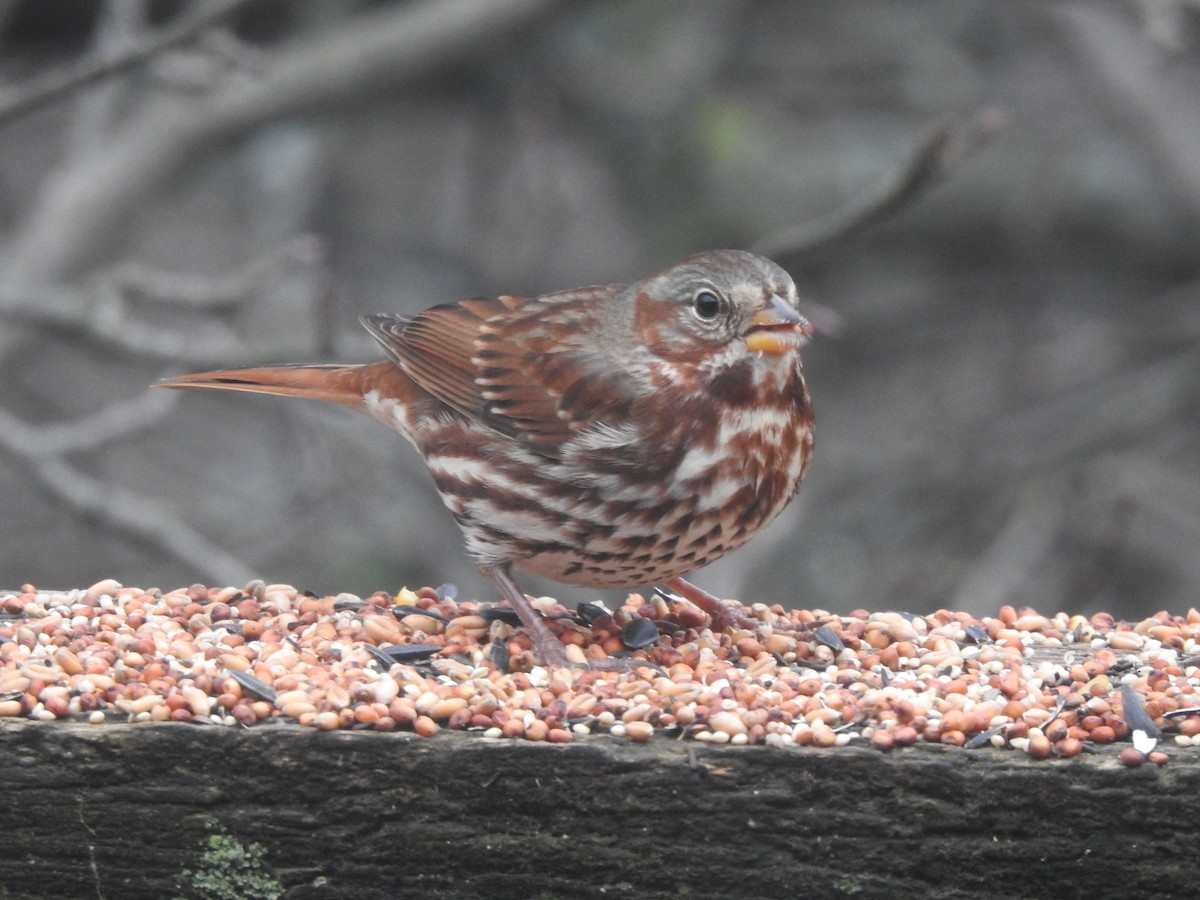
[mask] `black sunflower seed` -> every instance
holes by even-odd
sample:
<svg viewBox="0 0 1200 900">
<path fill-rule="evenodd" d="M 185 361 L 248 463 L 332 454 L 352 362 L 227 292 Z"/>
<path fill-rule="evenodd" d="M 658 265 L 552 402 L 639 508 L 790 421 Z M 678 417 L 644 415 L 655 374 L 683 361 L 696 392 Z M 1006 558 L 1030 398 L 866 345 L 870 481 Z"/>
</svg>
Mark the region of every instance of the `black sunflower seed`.
<svg viewBox="0 0 1200 900">
<path fill-rule="evenodd" d="M 428 659 L 443 648 L 437 645 L 427 644 L 401 644 L 389 645 L 381 647 L 369 644 L 364 644 L 365 648 L 387 669 L 396 663 L 413 663 Z"/>
<path fill-rule="evenodd" d="M 515 610 L 505 607 L 488 607 L 483 609 L 479 613 L 489 625 L 494 622 L 498 621 L 513 627 L 518 627 L 522 624 L 519 616 Z"/>
<path fill-rule="evenodd" d="M 659 639 L 659 631 L 653 620 L 639 617 L 631 620 L 621 630 L 620 637 L 625 647 L 632 650 L 643 649 L 654 645 Z"/>
<path fill-rule="evenodd" d="M 584 602 L 578 605 L 574 618 L 579 624 L 589 627 L 597 620 L 603 617 L 612 615 L 609 611 L 599 604 Z"/>
<path fill-rule="evenodd" d="M 262 700 L 274 703 L 277 695 L 274 688 L 251 675 L 242 671 L 234 669 L 227 669 L 227 674 L 232 678 L 237 681 L 244 691 Z"/>
<path fill-rule="evenodd" d="M 836 653 L 840 653 L 845 647 L 838 633 L 828 626 L 821 626 L 813 631 L 813 637 L 816 642 L 829 648 Z"/>
</svg>

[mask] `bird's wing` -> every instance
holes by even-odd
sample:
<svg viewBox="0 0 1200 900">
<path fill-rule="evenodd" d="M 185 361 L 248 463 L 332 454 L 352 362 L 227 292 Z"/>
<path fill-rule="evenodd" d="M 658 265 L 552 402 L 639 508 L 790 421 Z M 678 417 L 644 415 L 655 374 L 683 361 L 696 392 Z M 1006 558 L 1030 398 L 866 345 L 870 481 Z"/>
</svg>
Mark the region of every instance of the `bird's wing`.
<svg viewBox="0 0 1200 900">
<path fill-rule="evenodd" d="M 409 319 L 380 315 L 363 317 L 362 322 L 403 370 L 427 392 L 461 413 L 515 439 L 542 455 L 557 457 L 564 444 L 591 426 L 619 427 L 629 412 L 634 394 L 633 381 L 596 346 L 597 326 L 605 304 L 625 286 L 609 285 L 562 292 L 534 299 L 506 296 L 490 299 L 474 299 L 430 308 Z"/>
</svg>

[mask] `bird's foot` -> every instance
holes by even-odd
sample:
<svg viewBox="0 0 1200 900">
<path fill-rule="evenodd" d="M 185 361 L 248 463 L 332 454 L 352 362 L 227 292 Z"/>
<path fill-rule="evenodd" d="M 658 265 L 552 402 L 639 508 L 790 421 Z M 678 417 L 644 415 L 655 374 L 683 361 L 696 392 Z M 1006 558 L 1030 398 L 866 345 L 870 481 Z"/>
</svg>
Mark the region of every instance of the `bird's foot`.
<svg viewBox="0 0 1200 900">
<path fill-rule="evenodd" d="M 728 604 L 719 598 L 681 578 L 676 577 L 663 582 L 667 588 L 699 608 L 709 616 L 712 630 L 717 633 L 736 628 L 751 630 L 756 630 L 764 624 L 757 619 L 746 616 L 737 612 Z"/>
<path fill-rule="evenodd" d="M 678 577 L 664 581 L 664 585 L 671 591 L 696 606 L 709 616 L 711 630 L 716 634 L 735 629 L 747 630 L 758 633 L 766 623 L 760 619 L 742 614 L 728 603 L 683 579 Z M 798 635 L 806 635 L 811 633 L 811 627 L 803 623 L 780 625 L 772 625 L 772 631 Z"/>
</svg>

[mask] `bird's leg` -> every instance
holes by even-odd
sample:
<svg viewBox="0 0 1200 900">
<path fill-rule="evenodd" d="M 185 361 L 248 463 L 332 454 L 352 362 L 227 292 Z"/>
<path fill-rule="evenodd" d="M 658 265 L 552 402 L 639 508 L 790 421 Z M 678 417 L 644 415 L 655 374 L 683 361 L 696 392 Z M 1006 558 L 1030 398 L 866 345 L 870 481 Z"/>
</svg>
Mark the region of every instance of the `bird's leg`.
<svg viewBox="0 0 1200 900">
<path fill-rule="evenodd" d="M 541 656 L 543 663 L 549 667 L 568 667 L 572 665 L 567 656 L 563 645 L 537 613 L 506 567 L 480 567 L 484 576 L 495 585 L 503 597 L 507 599 L 525 626 L 534 645 Z"/>
<path fill-rule="evenodd" d="M 647 667 L 666 674 L 659 666 L 646 660 L 627 658 L 614 658 L 594 659 L 584 663 L 573 663 L 568 659 L 564 647 L 535 610 L 506 567 L 489 568 L 481 567 L 484 576 L 494 584 L 516 612 L 527 629 L 536 649 L 547 667 L 571 667 L 596 670 L 627 672 L 638 668 Z"/>
<path fill-rule="evenodd" d="M 713 633 L 719 633 L 732 628 L 757 630 L 763 623 L 758 620 L 735 613 L 731 607 L 720 599 L 680 577 L 667 579 L 663 582 L 666 587 L 698 607 L 710 617 Z"/>
<path fill-rule="evenodd" d="M 710 626 L 714 633 L 719 633 L 731 628 L 739 628 L 757 632 L 765 623 L 756 618 L 745 616 L 738 613 L 727 603 L 680 577 L 664 580 L 664 585 L 670 590 L 696 605 L 711 618 Z M 771 625 L 774 631 L 799 636 L 811 634 L 811 626 L 800 624 Z"/>
</svg>

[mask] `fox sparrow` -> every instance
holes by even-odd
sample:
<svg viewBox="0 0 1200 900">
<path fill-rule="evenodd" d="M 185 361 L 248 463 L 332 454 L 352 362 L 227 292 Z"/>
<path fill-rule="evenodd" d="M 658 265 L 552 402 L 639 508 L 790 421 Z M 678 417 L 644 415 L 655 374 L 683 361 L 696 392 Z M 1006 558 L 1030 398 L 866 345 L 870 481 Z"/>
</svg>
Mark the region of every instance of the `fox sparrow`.
<svg viewBox="0 0 1200 900">
<path fill-rule="evenodd" d="M 812 330 L 798 310 L 796 288 L 786 272 L 770 260 L 742 251 L 720 250 L 696 254 L 643 281 L 573 289 L 533 298 L 505 296 L 435 306 L 407 319 L 375 314 L 361 320 L 391 359 L 360 366 L 304 365 L 207 372 L 165 380 L 164 387 L 222 389 L 323 399 L 371 414 L 404 435 L 424 458 L 439 492 L 464 534 L 467 552 L 519 614 L 547 665 L 568 665 L 563 645 L 533 609 L 509 572 L 511 566 L 565 583 L 627 589 L 659 581 L 706 610 L 718 630 L 738 621 L 728 606 L 681 577 L 742 545 L 779 514 L 799 488 L 813 445 L 813 419 L 799 352 Z"/>
</svg>

